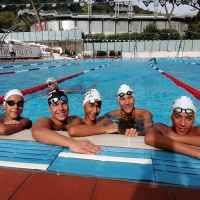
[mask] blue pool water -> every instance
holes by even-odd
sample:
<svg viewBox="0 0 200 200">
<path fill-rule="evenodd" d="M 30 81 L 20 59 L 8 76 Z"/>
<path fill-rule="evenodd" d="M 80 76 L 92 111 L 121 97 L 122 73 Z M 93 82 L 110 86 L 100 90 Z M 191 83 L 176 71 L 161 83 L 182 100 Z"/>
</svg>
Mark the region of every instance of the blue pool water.
<svg viewBox="0 0 200 200">
<path fill-rule="evenodd" d="M 100 115 L 101 116 L 107 112 L 116 109 L 117 105 L 117 97 L 115 96 L 120 85 L 126 83 L 132 87 L 134 91 L 136 102 L 136 107 L 140 107 L 149 110 L 153 115 L 154 122 L 163 122 L 169 125 L 171 124 L 170 117 L 170 109 L 173 102 L 178 96 L 186 95 L 192 98 L 196 104 L 198 109 L 200 108 L 200 102 L 192 95 L 184 89 L 180 87 L 144 62 L 144 60 L 118 60 L 118 61 L 102 68 L 97 69 L 58 84 L 60 88 L 71 88 L 80 83 L 82 84 L 83 88 L 88 88 L 93 83 L 97 81 L 98 83 L 96 88 L 101 93 L 103 100 L 102 109 Z M 0 72 L 16 71 L 18 73 L 0 76 L 1 83 L 0 88 L 0 96 L 2 96 L 9 90 L 15 88 L 23 90 L 43 84 L 44 84 L 47 78 L 52 77 L 56 79 L 60 79 L 83 71 L 110 63 L 110 60 L 105 60 L 97 61 L 69 61 L 48 61 L 29 63 L 19 63 L 1 64 Z M 157 59 L 158 64 L 152 64 L 162 70 L 183 82 L 199 90 L 200 88 L 198 80 L 200 65 L 193 65 L 185 62 L 191 62 L 200 63 L 200 60 L 196 59 L 191 59 L 187 60 L 179 59 L 180 63 L 174 59 L 166 60 Z M 29 118 L 34 122 L 40 117 L 45 116 L 50 117 L 46 96 L 40 97 L 39 95 L 45 90 L 24 96 L 28 100 L 25 104 L 23 116 Z M 83 93 L 75 93 L 73 94 L 68 94 L 69 99 L 70 115 L 77 115 L 83 118 L 83 110 L 82 103 Z M 200 116 L 197 112 L 197 116 L 195 124 L 200 124 Z M 32 68 L 40 68 L 40 70 L 29 71 L 25 71 Z M 10 68 L 2 68 L 8 66 L 15 66 Z M 4 113 L 2 106 L 1 108 L 1 114 Z M 51 66 L 53 68 L 43 68 Z"/>
</svg>

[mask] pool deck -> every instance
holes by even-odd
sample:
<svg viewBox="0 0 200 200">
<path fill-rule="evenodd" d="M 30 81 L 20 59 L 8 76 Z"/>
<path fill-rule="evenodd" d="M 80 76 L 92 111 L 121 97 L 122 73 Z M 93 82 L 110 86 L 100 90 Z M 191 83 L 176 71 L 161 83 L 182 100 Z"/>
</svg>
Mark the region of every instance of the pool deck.
<svg viewBox="0 0 200 200">
<path fill-rule="evenodd" d="M 132 199 L 143 200 L 184 200 L 188 199 L 199 200 L 200 196 L 200 178 L 198 166 L 200 162 L 197 160 L 183 155 L 166 152 L 154 148 L 144 144 L 142 136 L 134 137 L 127 137 L 122 135 L 106 134 L 84 137 L 101 146 L 103 151 L 98 155 L 88 155 L 72 153 L 66 148 L 48 145 L 44 145 L 34 141 L 29 130 L 25 130 L 9 136 L 0 136 L 0 185 L 1 191 L 0 200 L 12 199 L 29 200 L 33 199 L 42 200 L 68 199 L 95 200 L 109 200 L 113 199 L 118 200 L 134 200 Z M 58 133 L 68 136 L 67 132 L 64 131 Z M 170 160 L 171 164 L 165 164 Z M 169 168 L 173 163 L 177 163 Z M 186 171 L 190 168 L 191 172 Z M 81 137 L 74 139 L 82 139 Z"/>
</svg>

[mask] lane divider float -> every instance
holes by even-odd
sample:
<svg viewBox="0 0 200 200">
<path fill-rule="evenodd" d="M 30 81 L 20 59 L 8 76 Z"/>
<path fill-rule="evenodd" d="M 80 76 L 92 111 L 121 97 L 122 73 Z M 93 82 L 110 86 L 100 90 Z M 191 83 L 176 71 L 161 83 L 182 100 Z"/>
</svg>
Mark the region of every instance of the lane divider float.
<svg viewBox="0 0 200 200">
<path fill-rule="evenodd" d="M 54 63 L 66 62 L 70 63 L 72 61 L 64 60 L 60 60 L 62 61 L 57 61 L 45 62 L 31 63 L 22 64 L 18 65 L 19 64 L 5 66 L 1 67 L 0 68 L 1 69 L 15 68 L 27 66 L 43 65 L 45 64 Z M 83 62 L 89 63 L 88 62 L 98 61 L 96 60 L 92 60 L 88 61 L 89 60 Z M 73 61 L 73 65 L 74 63 L 75 65 L 74 60 L 71 60 Z"/>
<path fill-rule="evenodd" d="M 62 78 L 58 80 L 57 79 L 57 83 L 60 83 L 65 81 L 79 76 L 84 74 L 95 70 L 101 68 L 105 67 L 115 62 L 117 61 L 115 61 L 110 63 L 109 63 L 93 68 L 79 73 L 69 76 Z M 47 88 L 47 85 L 46 84 L 42 84 L 42 85 L 37 86 L 23 90 L 21 91 L 23 95 L 31 94 L 43 89 Z M 4 96 L 0 96 L 0 104 L 2 104 L 4 99 Z"/>
<path fill-rule="evenodd" d="M 33 68 L 21 70 L 15 71 L 1 72 L 0 71 L 0 75 L 5 75 L 19 73 L 31 71 L 37 70 L 41 70 L 51 68 L 65 66 L 73 65 L 74 64 L 78 64 L 75 62 L 73 63 L 67 63 L 60 65 L 55 65 L 42 67 L 38 68 L 37 66 L 37 68 Z M 57 62 L 50 62 L 53 63 L 59 63 Z M 28 65 L 24 65 L 22 66 L 26 66 Z M 88 61 L 91 62 L 93 61 Z M 88 62 L 87 60 L 86 62 Z"/>
<path fill-rule="evenodd" d="M 196 89 L 182 82 L 169 74 L 165 72 L 154 66 L 150 63 L 146 61 L 143 61 L 146 63 L 151 67 L 158 71 L 163 75 L 164 75 L 168 78 L 172 80 L 174 83 L 188 91 L 190 93 L 198 99 L 200 99 L 200 91 L 199 91 Z"/>
</svg>

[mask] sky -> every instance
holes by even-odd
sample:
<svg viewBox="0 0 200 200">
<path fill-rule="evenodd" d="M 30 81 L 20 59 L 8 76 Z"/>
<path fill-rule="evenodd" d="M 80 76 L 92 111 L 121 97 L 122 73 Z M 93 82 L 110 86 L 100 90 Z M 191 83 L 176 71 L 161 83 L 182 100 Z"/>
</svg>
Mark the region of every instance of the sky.
<svg viewBox="0 0 200 200">
<path fill-rule="evenodd" d="M 178 15 L 183 14 L 181 15 L 190 14 L 197 14 L 198 10 L 194 10 L 193 7 L 186 5 L 182 5 L 176 6 L 175 4 L 175 8 L 173 14 L 180 14 Z M 142 1 L 135 1 L 135 5 L 137 5 L 142 8 L 146 10 L 148 9 L 154 11 L 154 3 L 150 3 L 150 4 L 147 8 Z M 165 13 L 165 8 L 163 7 L 159 4 L 158 8 L 158 12 L 162 11 L 160 12 Z M 171 11 L 171 4 L 167 4 L 168 9 L 169 7 L 168 11 Z"/>
</svg>

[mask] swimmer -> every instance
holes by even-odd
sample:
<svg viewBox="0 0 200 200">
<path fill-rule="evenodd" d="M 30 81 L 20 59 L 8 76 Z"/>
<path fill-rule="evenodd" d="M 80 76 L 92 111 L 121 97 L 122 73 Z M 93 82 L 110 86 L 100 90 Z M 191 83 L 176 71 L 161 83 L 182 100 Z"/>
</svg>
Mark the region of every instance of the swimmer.
<svg viewBox="0 0 200 200">
<path fill-rule="evenodd" d="M 46 81 L 46 84 L 48 88 L 48 90 L 40 94 L 40 96 L 43 96 L 47 94 L 51 91 L 55 89 L 58 89 L 59 88 L 58 85 L 57 81 L 52 77 L 50 79 L 49 77 Z M 77 84 L 79 86 L 75 86 L 72 88 L 62 88 L 63 91 L 69 93 L 74 93 L 76 92 L 85 93 L 86 89 L 82 87 L 81 86 L 82 82 L 81 82 Z M 95 83 L 91 84 L 90 89 L 95 88 L 98 82 L 93 82 Z"/>
<path fill-rule="evenodd" d="M 188 96 L 182 96 L 177 99 L 173 102 L 171 109 L 171 113 L 172 127 L 162 123 L 157 123 L 151 128 L 147 130 L 146 134 L 144 139 L 146 144 L 161 149 L 187 155 L 195 158 L 200 159 L 200 126 L 193 126 L 196 117 L 197 109 L 193 101 Z"/>
<path fill-rule="evenodd" d="M 66 93 L 59 89 L 55 89 L 49 93 L 47 98 L 49 106 L 50 111 L 52 115 L 51 118 L 42 117 L 36 121 L 32 128 L 32 135 L 35 140 L 42 143 L 46 144 L 64 146 L 62 147 L 67 147 L 73 152 L 89 154 L 99 153 L 102 149 L 98 146 L 97 146 L 88 140 L 75 140 L 71 138 L 61 134 L 55 131 L 68 131 L 70 127 L 83 124 L 82 120 L 77 116 L 68 116 L 69 108 L 68 102 L 68 98 Z"/>
<path fill-rule="evenodd" d="M 68 132 L 70 136 L 74 137 L 77 136 L 87 136 L 92 135 L 103 134 L 118 133 L 118 125 L 115 123 L 113 123 L 107 126 L 99 126 L 98 123 L 98 118 L 97 118 L 100 113 L 102 103 L 102 99 L 100 93 L 95 89 L 90 89 L 89 91 L 85 93 L 83 100 L 83 106 L 85 115 L 83 119 L 82 120 L 84 125 L 80 125 L 71 127 Z"/>
<path fill-rule="evenodd" d="M 104 115 L 100 124 L 108 125 L 114 122 L 118 123 L 119 127 L 119 133 L 127 136 L 131 136 L 144 135 L 147 129 L 153 126 L 152 115 L 150 112 L 144 109 L 135 107 L 135 99 L 134 94 L 132 89 L 129 85 L 125 84 L 124 84 L 119 87 L 117 96 L 118 98 L 118 104 L 120 105 L 121 109 L 112 111 Z"/>
<path fill-rule="evenodd" d="M 32 124 L 31 120 L 30 119 L 21 117 L 21 115 L 23 111 L 24 103 L 24 99 L 23 95 L 20 91 L 16 89 L 12 89 L 5 94 L 4 99 L 3 106 L 6 113 L 6 115 L 5 117 L 1 116 L 0 119 L 0 134 L 5 135 L 9 135 L 18 132 L 22 130 L 31 128 Z"/>
<path fill-rule="evenodd" d="M 157 64 L 156 59 L 155 57 L 149 60 L 150 61 L 154 60 L 154 63 Z"/>
</svg>

